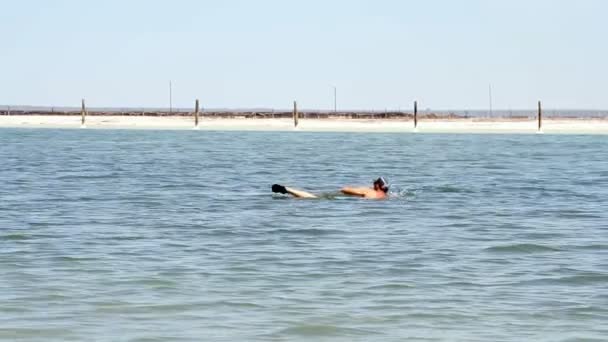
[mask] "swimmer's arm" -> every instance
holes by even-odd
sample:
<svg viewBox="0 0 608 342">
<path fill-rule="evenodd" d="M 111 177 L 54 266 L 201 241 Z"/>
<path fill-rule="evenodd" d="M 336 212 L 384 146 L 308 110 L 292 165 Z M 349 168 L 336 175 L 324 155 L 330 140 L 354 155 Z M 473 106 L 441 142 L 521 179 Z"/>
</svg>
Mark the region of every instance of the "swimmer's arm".
<svg viewBox="0 0 608 342">
<path fill-rule="evenodd" d="M 365 188 L 345 187 L 341 189 L 341 191 L 342 193 L 348 195 L 352 195 L 365 197 L 370 190 L 371 189 Z"/>
<path fill-rule="evenodd" d="M 317 196 L 313 194 L 303 191 L 288 187 L 284 187 L 287 192 L 295 197 L 300 198 L 317 198 Z"/>
</svg>

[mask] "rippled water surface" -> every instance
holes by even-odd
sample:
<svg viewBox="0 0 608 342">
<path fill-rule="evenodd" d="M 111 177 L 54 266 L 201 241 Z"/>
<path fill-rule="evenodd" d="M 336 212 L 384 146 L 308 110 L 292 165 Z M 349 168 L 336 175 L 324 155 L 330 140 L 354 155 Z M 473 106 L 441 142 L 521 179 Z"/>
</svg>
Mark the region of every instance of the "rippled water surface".
<svg viewBox="0 0 608 342">
<path fill-rule="evenodd" d="M 0 129 L 0 340 L 43 341 L 205 341 L 386 341 L 415 340 L 518 341 L 527 340 L 567 341 L 607 339 L 608 335 L 608 142 L 603 136 L 369 134 L 343 133 Z M 391 180 L 393 193 L 388 201 L 375 201 L 331 196 L 318 200 L 299 200 L 271 194 L 270 184 L 279 183 L 319 193 L 332 193 L 344 185 L 366 185 L 381 174 Z"/>
</svg>

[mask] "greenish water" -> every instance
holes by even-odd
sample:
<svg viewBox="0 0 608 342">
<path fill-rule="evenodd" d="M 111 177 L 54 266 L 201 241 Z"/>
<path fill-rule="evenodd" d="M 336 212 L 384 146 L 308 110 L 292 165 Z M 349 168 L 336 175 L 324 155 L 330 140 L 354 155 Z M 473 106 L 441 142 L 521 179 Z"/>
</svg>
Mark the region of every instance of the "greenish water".
<svg viewBox="0 0 608 342">
<path fill-rule="evenodd" d="M 0 129 L 0 340 L 39 341 L 255 341 L 375 341 L 428 340 L 505 341 L 539 340 L 554 341 L 605 340 L 608 335 L 608 140 L 601 136 L 362 134 L 343 133 Z M 394 189 L 389 201 L 372 201 L 341 197 L 319 200 L 298 200 L 271 194 L 270 184 L 279 183 L 321 193 L 333 192 L 344 185 L 364 185 L 382 174 L 391 180 Z"/>
</svg>

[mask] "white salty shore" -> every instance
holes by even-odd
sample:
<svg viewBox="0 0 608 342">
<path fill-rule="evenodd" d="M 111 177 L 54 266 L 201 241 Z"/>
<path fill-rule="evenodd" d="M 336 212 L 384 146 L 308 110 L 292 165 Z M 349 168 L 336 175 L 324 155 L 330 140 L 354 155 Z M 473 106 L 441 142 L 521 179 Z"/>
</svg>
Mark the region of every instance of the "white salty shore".
<svg viewBox="0 0 608 342">
<path fill-rule="evenodd" d="M 200 118 L 199 129 L 204 130 L 240 130 L 263 131 L 304 131 L 317 132 L 321 131 L 336 132 L 404 132 L 439 133 L 538 133 L 538 121 L 531 119 L 455 119 L 423 119 L 418 121 L 418 128 L 414 129 L 412 120 L 396 119 L 300 119 L 298 127 L 294 128 L 293 119 L 218 118 L 204 118 Z M 194 129 L 194 121 L 192 117 L 184 116 L 86 116 L 86 128 L 97 129 Z M 77 115 L 8 115 L 0 116 L 0 127 L 47 128 L 81 128 L 81 117 Z M 608 119 L 582 119 L 548 118 L 543 120 L 542 132 L 550 134 L 608 134 Z"/>
</svg>

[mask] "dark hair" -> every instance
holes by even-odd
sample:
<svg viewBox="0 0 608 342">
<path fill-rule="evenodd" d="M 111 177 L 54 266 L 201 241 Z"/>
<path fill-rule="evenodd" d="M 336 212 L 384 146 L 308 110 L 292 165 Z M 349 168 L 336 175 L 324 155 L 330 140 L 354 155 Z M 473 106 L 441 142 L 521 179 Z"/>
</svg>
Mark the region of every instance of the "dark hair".
<svg viewBox="0 0 608 342">
<path fill-rule="evenodd" d="M 380 177 L 374 181 L 374 185 L 378 185 L 379 188 L 386 193 L 387 192 L 389 191 L 389 185 L 387 181 L 382 177 Z"/>
</svg>

